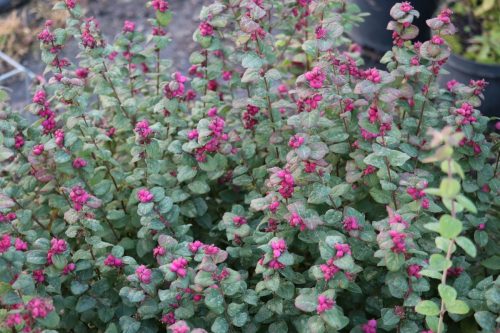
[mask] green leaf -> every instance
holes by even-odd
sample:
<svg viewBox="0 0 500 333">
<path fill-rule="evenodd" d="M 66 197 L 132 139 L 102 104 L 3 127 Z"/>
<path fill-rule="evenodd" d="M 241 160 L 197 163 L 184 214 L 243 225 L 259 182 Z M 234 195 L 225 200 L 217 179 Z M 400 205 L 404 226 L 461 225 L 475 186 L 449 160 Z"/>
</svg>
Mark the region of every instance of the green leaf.
<svg viewBox="0 0 500 333">
<path fill-rule="evenodd" d="M 342 314 L 338 307 L 333 307 L 333 308 L 322 313 L 320 316 L 325 322 L 325 323 L 331 327 L 336 330 L 340 330 L 349 324 L 349 320 L 347 317 Z"/>
<path fill-rule="evenodd" d="M 477 214 L 477 209 L 474 203 L 469 199 L 463 195 L 462 196 L 461 194 L 456 197 L 457 202 L 470 212 L 474 214 Z"/>
<path fill-rule="evenodd" d="M 96 300 L 93 298 L 85 295 L 79 298 L 75 308 L 76 311 L 81 313 L 89 310 L 95 307 L 96 303 Z"/>
<path fill-rule="evenodd" d="M 388 251 L 385 256 L 385 260 L 386 266 L 388 270 L 394 272 L 399 270 L 405 262 L 403 254 L 399 253 L 395 253 L 391 251 Z"/>
<path fill-rule="evenodd" d="M 59 164 L 65 163 L 70 161 L 71 160 L 71 156 L 64 151 L 63 150 L 59 150 L 55 152 L 54 157 L 55 162 Z"/>
<path fill-rule="evenodd" d="M 249 52 L 243 57 L 242 62 L 242 66 L 245 68 L 250 68 L 257 69 L 261 68 L 264 63 L 262 59 L 256 54 L 252 52 Z"/>
<path fill-rule="evenodd" d="M 469 308 L 467 304 L 463 301 L 459 300 L 455 300 L 455 301 L 447 303 L 445 303 L 446 309 L 449 312 L 455 314 L 466 314 L 469 312 Z"/>
<path fill-rule="evenodd" d="M 317 302 L 317 296 L 310 292 L 308 293 L 304 293 L 297 296 L 295 300 L 295 307 L 305 312 L 312 312 L 316 310 Z"/>
<path fill-rule="evenodd" d="M 150 214 L 153 211 L 154 205 L 153 201 L 148 203 L 139 203 L 137 213 L 138 215 L 143 216 Z"/>
<path fill-rule="evenodd" d="M 452 171 L 449 171 L 453 174 L 458 174 L 463 180 L 465 177 L 464 172 L 462 168 L 458 163 L 453 160 L 451 162 L 449 165 L 448 161 L 447 160 L 446 161 L 442 161 L 441 165 L 441 169 L 444 173 L 448 173 L 449 169 Z M 451 164 L 451 169 L 450 167 L 450 165 Z"/>
<path fill-rule="evenodd" d="M 141 324 L 133 318 L 125 316 L 121 316 L 119 320 L 120 326 L 122 329 L 122 333 L 135 333 L 139 331 Z"/>
<path fill-rule="evenodd" d="M 222 314 L 224 311 L 224 298 L 221 294 L 217 289 L 211 289 L 206 293 L 204 301 L 205 303 L 209 309 L 217 314 Z"/>
<path fill-rule="evenodd" d="M 441 182 L 439 189 L 440 189 L 440 194 L 443 198 L 452 199 L 456 197 L 460 192 L 461 187 L 459 182 L 455 179 L 444 178 Z"/>
<path fill-rule="evenodd" d="M 179 167 L 177 173 L 177 179 L 180 183 L 191 179 L 195 177 L 197 173 L 197 171 L 196 169 L 191 167 L 192 166 L 185 165 L 183 165 Z"/>
<path fill-rule="evenodd" d="M 2 162 L 12 157 L 14 154 L 11 150 L 3 146 L 0 146 L 0 162 Z"/>
<path fill-rule="evenodd" d="M 159 24 L 164 27 L 168 25 L 172 19 L 173 16 L 172 11 L 166 11 L 164 12 L 156 11 L 156 17 Z"/>
<path fill-rule="evenodd" d="M 206 193 L 210 191 L 210 188 L 206 182 L 202 181 L 194 181 L 188 185 L 188 187 L 193 193 L 198 194 L 202 194 Z"/>
<path fill-rule="evenodd" d="M 488 258 L 482 261 L 481 264 L 482 265 L 485 267 L 489 269 L 496 270 L 500 270 L 500 256 L 496 255 L 493 256 Z"/>
<path fill-rule="evenodd" d="M 214 333 L 224 333 L 228 332 L 229 328 L 229 325 L 227 321 L 224 317 L 217 317 L 213 323 L 211 327 L 211 331 Z"/>
<path fill-rule="evenodd" d="M 59 328 L 60 321 L 60 317 L 55 311 L 51 311 L 45 318 L 38 318 L 37 321 L 45 328 L 51 329 L 55 329 Z"/>
<path fill-rule="evenodd" d="M 476 247 L 472 241 L 466 237 L 461 236 L 456 239 L 456 243 L 470 256 L 472 257 L 476 257 L 477 253 Z"/>
<path fill-rule="evenodd" d="M 451 267 L 452 263 L 449 259 L 446 259 L 443 255 L 439 254 L 432 254 L 429 261 L 430 266 L 433 270 L 442 271 Z"/>
<path fill-rule="evenodd" d="M 486 311 L 479 311 L 474 314 L 474 317 L 476 321 L 482 329 L 489 332 L 489 331 L 493 332 L 496 324 L 495 319 L 496 321 L 496 316 L 490 312 Z"/>
<path fill-rule="evenodd" d="M 462 229 L 462 223 L 457 219 L 456 219 L 449 215 L 442 215 L 439 221 L 439 231 L 441 236 L 448 239 L 453 239 L 455 238 L 461 233 Z"/>
<path fill-rule="evenodd" d="M 391 166 L 399 166 L 397 167 L 404 165 L 410 158 L 410 156 L 405 153 L 398 151 L 394 150 L 390 150 L 390 151 L 387 157 Z"/>
<path fill-rule="evenodd" d="M 420 301 L 415 308 L 415 311 L 420 314 L 428 316 L 437 316 L 440 312 L 440 310 L 437 304 L 431 301 L 427 300 L 423 301 Z"/>
<path fill-rule="evenodd" d="M 438 287 L 439 295 L 446 305 L 447 304 L 454 302 L 457 296 L 457 292 L 453 287 L 446 285 L 440 284 Z"/>
</svg>

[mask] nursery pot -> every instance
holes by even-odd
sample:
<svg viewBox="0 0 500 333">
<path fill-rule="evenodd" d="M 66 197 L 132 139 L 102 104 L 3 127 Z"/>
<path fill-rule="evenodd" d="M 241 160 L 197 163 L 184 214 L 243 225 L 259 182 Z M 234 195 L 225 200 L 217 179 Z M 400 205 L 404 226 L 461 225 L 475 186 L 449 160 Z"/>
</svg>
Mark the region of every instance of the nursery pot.
<svg viewBox="0 0 500 333">
<path fill-rule="evenodd" d="M 361 9 L 361 11 L 370 13 L 369 16 L 364 17 L 364 22 L 353 28 L 349 34 L 353 41 L 363 46 L 370 48 L 379 53 L 384 53 L 392 48 L 392 32 L 386 29 L 388 22 L 392 19 L 389 14 L 390 10 L 394 4 L 402 1 L 392 0 L 348 0 L 349 2 L 357 4 Z M 437 0 L 415 0 L 411 2 L 414 7 L 420 14 L 419 18 L 413 22 L 420 30 L 416 40 L 424 41 L 430 39 L 430 31 L 425 21 L 432 17 L 437 7 Z"/>
<path fill-rule="evenodd" d="M 3 13 L 11 10 L 28 2 L 30 1 L 28 0 L 0 0 L 0 13 Z"/>
<path fill-rule="evenodd" d="M 468 84 L 470 80 L 479 80 L 484 78 L 488 83 L 484 92 L 485 99 L 479 109 L 484 115 L 492 117 L 493 116 L 500 117 L 500 64 L 483 64 L 472 61 L 452 53 L 448 60 L 443 67 L 450 74 L 442 74 L 439 78 L 440 83 L 445 86 L 447 81 L 454 79 L 464 84 Z"/>
</svg>

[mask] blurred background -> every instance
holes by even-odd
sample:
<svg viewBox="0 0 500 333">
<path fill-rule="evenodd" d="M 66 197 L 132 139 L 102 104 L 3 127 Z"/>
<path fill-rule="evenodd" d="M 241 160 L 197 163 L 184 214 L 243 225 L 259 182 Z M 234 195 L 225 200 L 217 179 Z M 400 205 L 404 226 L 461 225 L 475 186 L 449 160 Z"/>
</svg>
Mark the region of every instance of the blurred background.
<svg viewBox="0 0 500 333">
<path fill-rule="evenodd" d="M 500 116 L 500 45 L 500 0 L 414 0 L 410 2 L 421 15 L 415 23 L 420 31 L 418 39 L 424 41 L 430 38 L 429 31 L 425 23 L 426 19 L 436 15 L 443 8 L 450 8 L 454 11 L 453 20 L 458 30 L 456 35 L 447 39 L 453 50 L 451 57 L 443 69 L 450 75 L 441 75 L 440 80 L 443 86 L 453 78 L 464 83 L 485 78 L 489 83 L 485 91 L 486 101 L 480 110 L 487 115 Z M 51 10 L 57 0 L 0 0 L 0 51 L 21 64 L 25 68 L 18 68 L 18 73 L 12 73 L 17 67 L 0 56 L 0 85 L 8 87 L 14 106 L 25 103 L 28 98 L 29 88 L 34 77 L 43 71 L 44 66 L 40 59 L 37 36 L 46 20 L 53 20 L 55 26 L 61 26 L 66 19 L 65 11 L 55 11 Z M 351 6 L 357 6 L 365 21 L 349 33 L 353 41 L 362 47 L 366 65 L 381 67 L 379 60 L 384 53 L 392 47 L 391 31 L 386 30 L 387 23 L 390 19 L 389 12 L 396 0 L 330 0 L 334 1 L 345 1 Z M 174 23 L 169 30 L 173 42 L 161 55 L 173 60 L 175 68 L 185 72 L 189 68 L 188 55 L 196 48 L 191 36 L 199 23 L 197 19 L 200 8 L 214 0 L 169 0 L 171 10 L 174 14 Z M 105 36 L 110 40 L 120 31 L 125 20 L 134 21 L 139 29 L 148 29 L 147 18 L 153 13 L 145 5 L 147 0 L 79 0 L 87 15 L 96 17 L 101 24 Z M 76 54 L 77 44 L 69 44 L 64 51 L 66 56 L 70 58 Z"/>
</svg>

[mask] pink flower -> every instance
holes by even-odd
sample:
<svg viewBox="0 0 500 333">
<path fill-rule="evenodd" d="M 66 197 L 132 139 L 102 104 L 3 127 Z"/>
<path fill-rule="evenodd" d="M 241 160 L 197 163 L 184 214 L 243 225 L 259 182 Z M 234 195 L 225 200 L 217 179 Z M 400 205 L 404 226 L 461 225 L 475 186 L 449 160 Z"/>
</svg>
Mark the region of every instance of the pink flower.
<svg viewBox="0 0 500 333">
<path fill-rule="evenodd" d="M 455 86 L 457 86 L 459 84 L 458 81 L 454 80 L 451 80 L 447 82 L 447 90 L 451 92 Z"/>
<path fill-rule="evenodd" d="M 45 280 L 44 271 L 42 270 L 34 270 L 32 274 L 34 280 L 38 283 L 43 283 Z"/>
<path fill-rule="evenodd" d="M 89 200 L 90 199 L 90 195 L 80 186 L 74 186 L 71 190 L 70 195 L 69 195 L 71 200 L 72 200 L 74 207 L 75 211 L 80 211 L 83 207 Z"/>
<path fill-rule="evenodd" d="M 369 165 L 363 170 L 363 174 L 364 176 L 372 174 L 376 172 L 377 170 L 374 166 L 370 165 Z"/>
<path fill-rule="evenodd" d="M 162 12 L 166 12 L 164 11 L 168 10 L 169 6 L 168 2 L 164 0 L 152 0 L 151 3 L 152 7 L 156 10 Z"/>
<path fill-rule="evenodd" d="M 245 224 L 247 224 L 247 221 L 245 217 L 241 216 L 234 216 L 232 220 L 235 225 L 239 227 Z"/>
<path fill-rule="evenodd" d="M 68 9 L 74 9 L 76 5 L 76 0 L 65 0 L 65 3 Z"/>
<path fill-rule="evenodd" d="M 449 24 L 451 21 L 451 16 L 453 13 L 451 10 L 451 9 L 446 8 L 442 10 L 438 16 L 438 19 L 442 22 L 446 24 Z"/>
<path fill-rule="evenodd" d="M 348 216 L 343 220 L 343 224 L 344 230 L 348 231 L 359 230 L 360 228 L 357 218 L 354 216 Z"/>
<path fill-rule="evenodd" d="M 63 275 L 67 275 L 74 271 L 76 269 L 76 265 L 74 263 L 71 263 L 67 264 L 64 268 L 62 273 Z"/>
<path fill-rule="evenodd" d="M 15 243 L 14 245 L 16 250 L 21 251 L 27 251 L 28 249 L 28 244 L 19 238 L 17 238 L 15 239 Z"/>
<path fill-rule="evenodd" d="M 295 212 L 293 212 L 290 217 L 289 220 L 289 222 L 290 226 L 295 227 L 300 227 L 298 228 L 302 231 L 306 229 L 306 226 L 302 218 Z"/>
<path fill-rule="evenodd" d="M 351 250 L 349 245 L 348 244 L 336 243 L 335 245 L 336 255 L 334 255 L 338 258 L 340 258 L 347 254 L 347 255 L 351 255 Z"/>
<path fill-rule="evenodd" d="M 136 268 L 135 273 L 140 282 L 145 284 L 149 284 L 151 281 L 151 279 L 152 271 L 149 269 L 144 265 L 140 265 L 140 266 Z"/>
<path fill-rule="evenodd" d="M 64 253 L 67 249 L 67 245 L 66 241 L 62 239 L 52 238 L 50 244 L 51 242 L 51 246 L 50 251 L 54 254 L 59 254 Z"/>
<path fill-rule="evenodd" d="M 434 35 L 431 39 L 431 43 L 435 44 L 436 45 L 440 45 L 444 44 L 444 39 L 438 35 Z"/>
<path fill-rule="evenodd" d="M 14 314 L 9 314 L 6 319 L 5 323 L 7 326 L 7 327 L 11 328 L 17 325 L 20 325 L 23 321 L 22 317 L 20 313 L 12 313 Z"/>
<path fill-rule="evenodd" d="M 193 140 L 197 139 L 199 134 L 198 135 L 198 130 L 196 129 L 191 130 L 188 134 L 188 138 L 189 140 Z"/>
<path fill-rule="evenodd" d="M 44 90 L 37 90 L 32 100 L 34 104 L 35 103 L 40 105 L 44 105 L 46 101 L 46 94 Z"/>
<path fill-rule="evenodd" d="M 124 23 L 124 25 L 122 31 L 125 33 L 129 32 L 132 33 L 135 31 L 135 23 L 127 20 Z"/>
<path fill-rule="evenodd" d="M 177 72 L 173 74 L 173 76 L 174 80 L 168 83 L 164 88 L 164 94 L 169 98 L 179 97 L 183 95 L 185 90 L 185 86 L 184 84 L 187 80 L 187 78 L 183 76 L 180 72 Z"/>
<path fill-rule="evenodd" d="M 147 203 L 151 202 L 154 198 L 153 194 L 148 191 L 149 190 L 144 189 L 140 189 L 137 193 L 137 199 L 142 203 Z"/>
<path fill-rule="evenodd" d="M 273 257 L 275 258 L 279 258 L 287 249 L 287 245 L 284 239 L 277 239 L 279 240 L 272 241 L 271 244 L 270 244 L 273 251 Z"/>
<path fill-rule="evenodd" d="M 200 241 L 197 240 L 193 242 L 188 244 L 188 249 L 191 251 L 189 252 L 195 253 L 201 248 L 205 245 Z"/>
<path fill-rule="evenodd" d="M 36 297 L 32 299 L 27 303 L 26 308 L 29 312 L 32 318 L 36 319 L 37 318 L 45 318 L 50 312 L 54 310 L 52 303 L 52 302 L 46 299 Z"/>
<path fill-rule="evenodd" d="M 84 159 L 79 157 L 75 159 L 72 164 L 73 168 L 78 169 L 80 169 L 86 166 L 87 165 L 87 161 Z"/>
<path fill-rule="evenodd" d="M 148 140 L 151 135 L 153 134 L 153 130 L 150 128 L 149 123 L 147 120 L 138 121 L 135 127 L 135 132 L 144 140 Z"/>
<path fill-rule="evenodd" d="M 10 248 L 11 244 L 11 240 L 10 235 L 6 234 L 4 234 L 0 240 L 0 253 L 4 253 L 5 252 Z"/>
<path fill-rule="evenodd" d="M 165 248 L 161 246 L 158 246 L 153 249 L 153 255 L 154 257 L 163 256 L 166 254 L 166 250 Z"/>
<path fill-rule="evenodd" d="M 335 258 L 331 258 L 326 262 L 328 263 L 320 265 L 320 268 L 323 274 L 325 281 L 328 281 L 334 277 L 336 273 L 340 271 L 340 269 L 333 263 L 334 259 Z"/>
<path fill-rule="evenodd" d="M 64 143 L 64 139 L 65 135 L 64 131 L 60 129 L 57 129 L 54 134 L 56 143 L 59 147 L 63 147 Z"/>
<path fill-rule="evenodd" d="M 430 202 L 428 198 L 424 198 L 421 202 L 421 207 L 424 209 L 429 209 L 430 206 Z"/>
<path fill-rule="evenodd" d="M 175 273 L 180 277 L 183 278 L 187 275 L 187 269 L 188 262 L 186 258 L 180 257 L 181 258 L 174 259 L 170 265 L 170 270 Z"/>
<path fill-rule="evenodd" d="M 201 22 L 199 26 L 200 34 L 204 37 L 208 36 L 212 36 L 214 34 L 214 30 L 212 25 L 211 25 L 207 22 Z"/>
<path fill-rule="evenodd" d="M 381 81 L 381 79 L 379 71 L 375 68 L 371 68 L 364 71 L 364 75 L 366 79 L 373 82 L 374 83 L 380 83 Z"/>
<path fill-rule="evenodd" d="M 393 242 L 393 246 L 391 249 L 392 252 L 397 253 L 406 253 L 407 249 L 406 248 L 405 240 L 407 236 L 406 234 L 399 232 L 395 230 L 391 230 L 390 229 L 389 234 Z"/>
<path fill-rule="evenodd" d="M 75 75 L 79 78 L 83 79 L 87 78 L 89 73 L 89 69 L 87 68 L 79 68 L 75 70 Z"/>
<path fill-rule="evenodd" d="M 413 6 L 410 3 L 410 2 L 405 1 L 400 4 L 400 9 L 404 12 L 408 12 L 412 10 L 413 10 Z"/>
<path fill-rule="evenodd" d="M 329 298 L 324 295 L 319 295 L 318 298 L 318 304 L 316 308 L 318 314 L 320 314 L 328 310 L 332 309 L 335 303 L 334 300 L 333 300 Z"/>
<path fill-rule="evenodd" d="M 110 254 L 104 261 L 104 265 L 111 267 L 115 267 L 118 268 L 123 266 L 123 262 L 121 259 L 117 258 Z"/>
<path fill-rule="evenodd" d="M 295 135 L 291 137 L 288 143 L 289 147 L 297 149 L 298 148 L 304 143 L 305 139 L 302 137 L 298 135 Z"/>
<path fill-rule="evenodd" d="M 316 39 L 322 39 L 326 36 L 327 32 L 328 31 L 321 26 L 319 26 L 315 29 L 315 33 Z"/>
<path fill-rule="evenodd" d="M 161 322 L 165 324 L 171 325 L 175 323 L 176 321 L 174 312 L 170 312 L 168 313 L 163 315 L 161 319 Z"/>
<path fill-rule="evenodd" d="M 293 195 L 294 189 L 295 184 L 293 176 L 288 170 L 281 170 L 277 172 L 276 171 L 276 175 L 280 180 L 280 184 L 279 182 L 280 187 L 278 191 L 282 196 L 284 199 L 289 198 Z"/>
<path fill-rule="evenodd" d="M 421 276 L 420 272 L 422 268 L 422 266 L 415 264 L 411 264 L 413 265 L 409 265 L 407 269 L 408 276 L 412 277 L 412 276 L 416 278 L 421 278 Z"/>
<path fill-rule="evenodd" d="M 222 79 L 225 81 L 230 81 L 232 77 L 232 72 L 230 71 L 224 71 L 222 74 Z"/>
<path fill-rule="evenodd" d="M 310 86 L 315 89 L 319 89 L 323 87 L 323 84 L 326 78 L 326 76 L 322 69 L 319 67 L 315 67 L 310 71 L 305 73 L 305 77 L 309 82 Z"/>
<path fill-rule="evenodd" d="M 216 107 L 214 107 L 210 108 L 207 112 L 207 115 L 212 118 L 216 116 L 218 111 Z"/>
<path fill-rule="evenodd" d="M 16 134 L 15 139 L 15 143 L 14 145 L 16 149 L 20 149 L 24 146 L 25 142 L 24 138 L 22 134 Z"/>
<path fill-rule="evenodd" d="M 371 319 L 366 323 L 362 325 L 362 331 L 365 333 L 376 333 L 377 331 L 377 322 L 375 319 Z"/>
<path fill-rule="evenodd" d="M 207 255 L 216 255 L 220 250 L 219 248 L 212 244 L 213 245 L 205 245 L 203 248 L 204 253 Z"/>
<path fill-rule="evenodd" d="M 44 146 L 43 144 L 39 144 L 34 146 L 32 151 L 34 155 L 38 156 L 41 155 L 44 151 Z"/>
</svg>

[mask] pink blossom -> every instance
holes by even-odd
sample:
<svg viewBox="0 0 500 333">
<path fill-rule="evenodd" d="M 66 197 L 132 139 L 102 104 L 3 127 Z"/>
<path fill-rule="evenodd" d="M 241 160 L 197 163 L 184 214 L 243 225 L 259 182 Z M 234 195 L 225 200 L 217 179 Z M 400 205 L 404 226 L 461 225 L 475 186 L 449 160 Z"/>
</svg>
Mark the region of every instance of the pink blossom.
<svg viewBox="0 0 500 333">
<path fill-rule="evenodd" d="M 375 123 L 378 118 L 378 110 L 375 106 L 371 106 L 368 111 L 368 118 L 370 123 Z"/>
<path fill-rule="evenodd" d="M 409 265 L 407 269 L 407 272 L 410 277 L 421 278 L 421 276 L 420 272 L 422 268 L 422 266 L 415 264 L 411 264 L 413 265 Z"/>
<path fill-rule="evenodd" d="M 334 262 L 334 258 L 330 258 L 327 262 L 328 263 L 320 265 L 320 268 L 323 274 L 325 281 L 328 281 L 334 277 L 336 273 L 340 271 L 340 269 L 332 262 Z"/>
<path fill-rule="evenodd" d="M 411 2 L 405 1 L 400 4 L 400 10 L 402 10 L 404 12 L 408 12 L 412 10 L 413 10 L 413 6 L 409 3 Z"/>
<path fill-rule="evenodd" d="M 54 134 L 56 143 L 59 147 L 63 147 L 64 143 L 64 139 L 65 135 L 64 131 L 60 129 L 57 129 Z"/>
<path fill-rule="evenodd" d="M 79 68 L 75 70 L 75 75 L 79 78 L 83 79 L 87 78 L 89 73 L 89 69 L 87 68 Z"/>
<path fill-rule="evenodd" d="M 50 242 L 51 244 L 51 246 L 50 251 L 55 254 L 59 254 L 64 253 L 67 249 L 67 245 L 66 241 L 62 239 L 52 238 Z"/>
<path fill-rule="evenodd" d="M 85 159 L 78 157 L 72 163 L 73 168 L 78 169 L 84 168 L 87 164 L 87 161 Z"/>
<path fill-rule="evenodd" d="M 198 130 L 196 129 L 191 130 L 188 134 L 188 139 L 191 140 L 195 140 L 197 139 L 199 134 L 198 135 Z"/>
<path fill-rule="evenodd" d="M 187 275 L 187 269 L 188 262 L 186 258 L 180 257 L 181 258 L 174 259 L 170 265 L 170 270 L 175 273 L 180 277 L 183 278 Z"/>
<path fill-rule="evenodd" d="M 8 315 L 5 321 L 6 326 L 10 328 L 11 328 L 17 325 L 20 325 L 23 321 L 22 317 L 20 313 L 13 313 Z"/>
<path fill-rule="evenodd" d="M 449 24 L 451 21 L 451 16 L 453 13 L 450 8 L 446 8 L 442 10 L 438 16 L 438 19 L 442 22 L 446 24 Z"/>
<path fill-rule="evenodd" d="M 220 249 L 216 246 L 212 244 L 213 245 L 207 245 L 203 246 L 203 250 L 206 255 L 217 255 L 215 254 L 219 253 Z"/>
<path fill-rule="evenodd" d="M 175 323 L 176 321 L 174 312 L 170 312 L 168 313 L 163 315 L 161 319 L 161 322 L 165 324 L 171 325 Z"/>
<path fill-rule="evenodd" d="M 310 71 L 305 73 L 305 77 L 309 82 L 309 83 L 312 88 L 319 89 L 323 87 L 323 84 L 326 78 L 326 76 L 322 69 L 319 67 L 315 67 Z"/>
<path fill-rule="evenodd" d="M 480 223 L 477 227 L 478 230 L 484 230 L 486 227 L 485 223 Z"/>
<path fill-rule="evenodd" d="M 45 280 L 44 271 L 42 270 L 34 270 L 32 273 L 33 279 L 38 283 L 43 283 Z"/>
<path fill-rule="evenodd" d="M 135 269 L 135 274 L 141 283 L 148 284 L 152 281 L 151 280 L 152 271 L 149 269 L 144 265 L 141 265 Z"/>
<path fill-rule="evenodd" d="M 363 174 L 364 176 L 372 174 L 376 172 L 377 170 L 374 166 L 370 165 L 369 165 L 363 170 Z"/>
<path fill-rule="evenodd" d="M 44 151 L 44 146 L 43 144 L 39 144 L 34 146 L 32 151 L 34 155 L 39 156 L 37 155 L 41 155 Z"/>
<path fill-rule="evenodd" d="M 90 195 L 80 186 L 74 186 L 71 190 L 70 195 L 69 195 L 71 200 L 72 200 L 74 207 L 75 211 L 80 211 L 83 207 L 90 199 Z"/>
<path fill-rule="evenodd" d="M 0 253 L 4 253 L 5 252 L 10 248 L 11 244 L 11 240 L 10 235 L 6 234 L 4 234 L 0 239 Z"/>
<path fill-rule="evenodd" d="M 166 254 L 166 250 L 165 248 L 161 246 L 158 246 L 153 249 L 153 255 L 154 257 L 163 256 Z"/>
<path fill-rule="evenodd" d="M 212 36 L 214 33 L 214 29 L 212 25 L 211 25 L 207 22 L 201 22 L 199 26 L 200 34 L 204 37 L 208 36 Z"/>
<path fill-rule="evenodd" d="M 247 221 L 245 217 L 241 216 L 234 216 L 232 220 L 235 225 L 239 227 L 245 224 L 247 224 Z"/>
<path fill-rule="evenodd" d="M 455 86 L 457 86 L 459 84 L 458 81 L 454 80 L 451 80 L 447 82 L 447 90 L 451 92 Z"/>
<path fill-rule="evenodd" d="M 354 216 L 348 216 L 343 220 L 343 224 L 344 230 L 348 231 L 359 230 L 360 228 L 357 218 Z"/>
<path fill-rule="evenodd" d="M 28 244 L 19 238 L 17 238 L 15 239 L 15 243 L 14 245 L 16 250 L 21 251 L 27 251 L 28 249 Z"/>
<path fill-rule="evenodd" d="M 395 230 L 391 230 L 390 229 L 389 234 L 393 242 L 393 246 L 391 249 L 392 252 L 397 253 L 406 253 L 407 249 L 406 248 L 405 240 L 407 236 L 406 234 L 399 232 Z"/>
<path fill-rule="evenodd" d="M 104 265 L 111 267 L 115 267 L 118 268 L 123 266 L 123 262 L 121 259 L 117 258 L 110 254 L 109 254 L 107 258 L 104 261 Z"/>
<path fill-rule="evenodd" d="M 232 77 L 232 72 L 230 71 L 224 71 L 222 74 L 222 79 L 225 81 L 230 81 Z"/>
<path fill-rule="evenodd" d="M 433 35 L 431 39 L 431 43 L 432 43 L 436 45 L 440 45 L 444 44 L 444 39 L 438 35 Z"/>
<path fill-rule="evenodd" d="M 374 83 L 380 83 L 381 81 L 381 79 L 379 71 L 375 68 L 371 68 L 364 71 L 364 75 L 366 79 L 373 82 Z"/>
<path fill-rule="evenodd" d="M 134 32 L 136 27 L 134 22 L 133 22 L 126 20 L 124 23 L 124 25 L 122 31 L 125 33 L 129 32 L 132 33 Z"/>
<path fill-rule="evenodd" d="M 27 303 L 26 308 L 29 312 L 32 318 L 36 319 L 37 318 L 45 318 L 50 312 L 54 310 L 52 303 L 49 300 L 36 297 L 32 299 Z"/>
<path fill-rule="evenodd" d="M 146 189 L 140 189 L 137 193 L 137 199 L 142 203 L 147 203 L 151 202 L 154 198 L 153 194 Z"/>
<path fill-rule="evenodd" d="M 207 115 L 212 118 L 216 116 L 217 116 L 218 111 L 216 107 L 214 107 L 210 108 L 207 112 Z"/>
<path fill-rule="evenodd" d="M 25 142 L 24 138 L 22 134 L 16 134 L 15 139 L 15 143 L 14 145 L 16 149 L 20 149 L 24 146 Z"/>
<path fill-rule="evenodd" d="M 68 9 L 74 9 L 76 5 L 76 0 L 65 0 L 65 3 Z"/>
<path fill-rule="evenodd" d="M 293 212 L 290 217 L 289 220 L 289 222 L 290 226 L 295 227 L 300 227 L 298 228 L 302 231 L 306 229 L 306 225 L 301 217 L 295 212 Z"/>
<path fill-rule="evenodd" d="M 334 300 L 333 300 L 329 298 L 324 295 L 319 295 L 317 301 L 318 299 L 318 304 L 316 308 L 317 313 L 320 314 L 328 310 L 332 309 L 335 303 Z"/>
<path fill-rule="evenodd" d="M 201 242 L 202 241 L 197 240 L 193 242 L 188 244 L 188 249 L 191 251 L 189 252 L 195 253 L 201 248 L 205 245 Z"/>
<path fill-rule="evenodd" d="M 275 258 L 279 258 L 287 249 L 287 245 L 284 239 L 277 239 L 279 240 L 272 241 L 271 244 L 270 244 L 273 251 L 273 257 Z"/>
<path fill-rule="evenodd" d="M 328 31 L 321 26 L 319 26 L 315 29 L 315 33 L 316 39 L 322 39 L 326 36 L 327 32 Z"/>
<path fill-rule="evenodd" d="M 164 0 L 152 0 L 151 3 L 152 7 L 156 10 L 162 12 L 166 12 L 164 11 L 168 10 L 169 6 L 168 2 Z"/>
<path fill-rule="evenodd" d="M 334 246 L 336 251 L 335 257 L 340 258 L 346 255 L 351 255 L 351 250 L 349 244 L 336 243 Z"/>
<path fill-rule="evenodd" d="M 271 202 L 269 206 L 269 210 L 274 214 L 278 209 L 280 205 L 280 202 L 278 201 L 274 201 L 272 202 Z"/>
<path fill-rule="evenodd" d="M 293 136 L 292 136 L 289 141 L 288 143 L 289 147 L 297 149 L 298 148 L 303 144 L 305 140 L 304 137 L 300 136 L 297 134 Z"/>
<path fill-rule="evenodd" d="M 62 275 L 63 273 L 63 275 L 67 275 L 74 271 L 76 269 L 76 265 L 74 263 L 71 263 L 67 264 L 63 269 Z"/>
<path fill-rule="evenodd" d="M 46 102 L 46 94 L 44 90 L 38 90 L 34 95 L 33 100 L 32 98 L 33 103 L 39 104 L 40 105 L 44 105 Z"/>
<path fill-rule="evenodd" d="M 362 329 L 363 333 L 376 333 L 377 331 L 377 322 L 375 319 L 371 319 L 366 323 L 362 325 Z"/>
<path fill-rule="evenodd" d="M 153 130 L 150 128 L 148 120 L 144 120 L 137 122 L 137 123 L 135 127 L 135 132 L 142 138 L 140 139 L 147 140 L 153 134 Z"/>
</svg>

